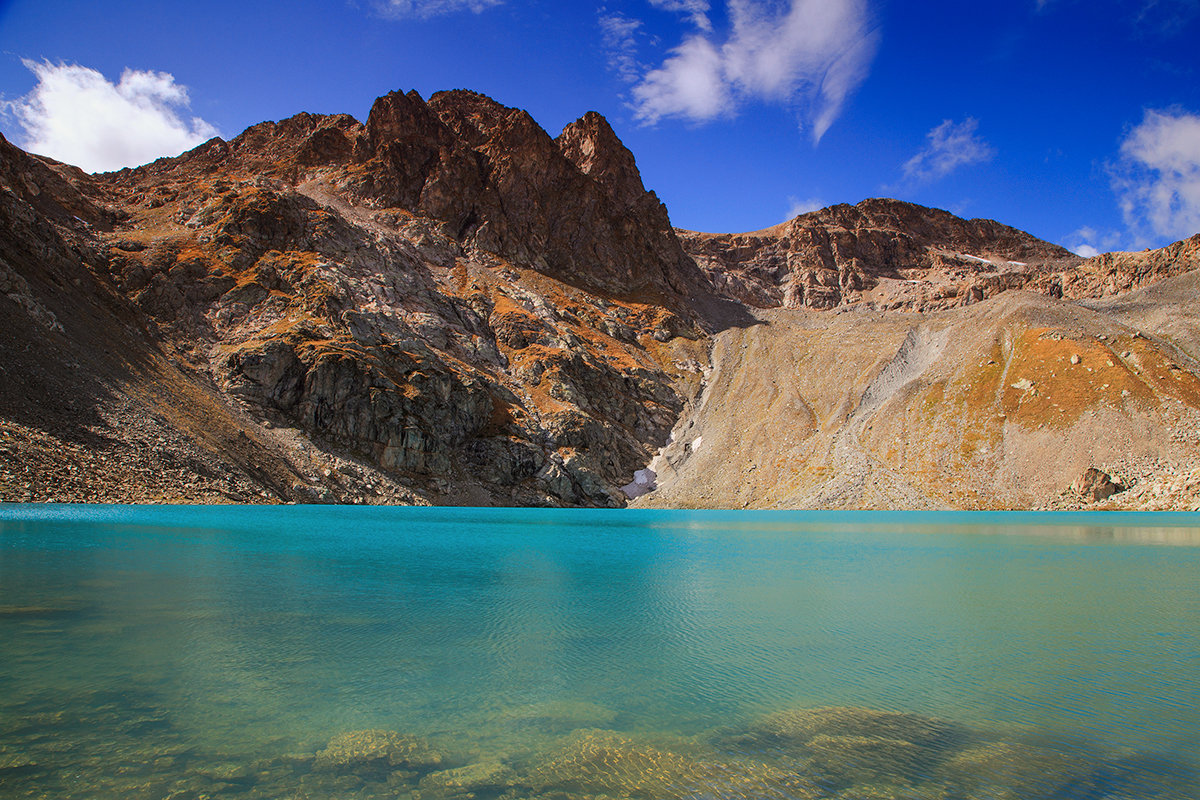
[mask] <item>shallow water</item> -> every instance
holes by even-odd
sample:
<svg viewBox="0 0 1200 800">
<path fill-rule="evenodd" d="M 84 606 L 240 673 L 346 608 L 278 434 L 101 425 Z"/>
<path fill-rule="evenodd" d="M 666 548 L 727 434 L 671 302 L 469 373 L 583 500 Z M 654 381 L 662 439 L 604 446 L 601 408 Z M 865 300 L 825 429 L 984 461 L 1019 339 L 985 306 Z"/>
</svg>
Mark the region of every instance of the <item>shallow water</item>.
<svg viewBox="0 0 1200 800">
<path fill-rule="evenodd" d="M 1200 798 L 1200 516 L 1136 514 L 779 513 L 406 509 L 326 507 L 176 508 L 0 506 L 0 797 L 159 798 L 505 797 Z"/>
</svg>

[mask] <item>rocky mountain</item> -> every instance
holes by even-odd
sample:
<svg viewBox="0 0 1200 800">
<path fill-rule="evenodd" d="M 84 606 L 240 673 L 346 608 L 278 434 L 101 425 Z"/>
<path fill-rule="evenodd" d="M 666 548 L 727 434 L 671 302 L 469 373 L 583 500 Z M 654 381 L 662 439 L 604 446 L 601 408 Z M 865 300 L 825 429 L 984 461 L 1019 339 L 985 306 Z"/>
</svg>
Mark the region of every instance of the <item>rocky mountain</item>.
<svg viewBox="0 0 1200 800">
<path fill-rule="evenodd" d="M 44 374 L 49 388 L 38 398 L 16 382 L 6 382 L 4 418 L 18 421 L 31 404 L 52 418 L 8 434 L 18 464 L 8 469 L 6 495 L 59 496 L 64 484 L 36 470 L 23 477 L 44 433 L 71 443 L 98 433 L 123 442 L 127 426 L 103 419 L 80 432 L 75 404 L 56 409 L 55 397 L 103 394 L 127 401 L 152 387 L 169 395 L 143 416 L 155 420 L 196 405 L 176 395 L 200 394 L 226 412 L 161 425 L 216 460 L 203 473 L 238 477 L 199 484 L 202 498 L 247 499 L 246 485 L 273 499 L 615 505 L 625 499 L 619 491 L 665 439 L 703 352 L 704 301 L 707 283 L 680 246 L 661 204 L 642 186 L 632 157 L 601 118 L 589 114 L 553 140 L 527 115 L 470 92 L 447 92 L 425 101 L 413 93 L 380 97 L 364 125 L 348 117 L 306 115 L 253 127 L 229 143 L 215 139 L 188 153 L 134 170 L 93 177 L 3 145 L 6 207 L 31 228 L 5 227 L 10 326 L 34 337 L 18 355 L 18 339 L 6 342 L 3 363 L 26 383 Z M 115 349 L 176 371 L 169 376 L 90 359 L 91 342 L 120 335 L 137 339 Z M 260 453 L 237 459 L 228 449 L 247 440 L 276 455 L 281 467 L 269 478 L 252 476 L 251 465 L 273 461 Z M 232 416 L 229 441 L 205 449 L 209 416 Z M 73 320 L 77 306 L 95 306 L 98 297 L 108 303 L 84 329 Z M 77 352 L 24 362 L 23 353 L 56 345 Z M 63 364 L 87 364 L 94 374 L 81 377 Z M 150 449 L 177 452 L 180 443 L 166 440 Z"/>
<path fill-rule="evenodd" d="M 1012 289 L 1026 289 L 1053 297 L 1092 298 L 1112 295 L 1200 267 L 1200 242 L 1195 238 L 1149 254 L 1108 254 L 1085 260 L 1060 247 L 991 220 L 963 220 L 944 211 L 893 200 L 870 199 L 853 206 L 842 204 L 801 215 L 783 224 L 757 232 L 738 234 L 712 234 L 678 231 L 685 247 L 713 283 L 723 292 L 751 306 L 824 309 L 860 304 L 887 310 L 933 311 L 973 303 Z"/>
<path fill-rule="evenodd" d="M 658 477 L 658 489 L 635 502 L 644 506 L 763 508 L 993 508 L 1086 507 L 1101 499 L 1111 507 L 1190 508 L 1200 505 L 1200 325 L 1200 273 L 1192 272 L 1118 298 L 1079 304 L 1015 290 L 967 307 L 924 313 L 854 310 L 843 313 L 776 309 L 759 312 L 760 324 L 717 334 L 706 388 L 675 429 L 673 441 L 650 465 Z M 1135 492 L 1088 498 L 1074 481 L 1094 469 Z"/>
<path fill-rule="evenodd" d="M 1200 267 L 1198 238 L 1158 251 L 1082 259 L 1012 228 L 885 199 L 832 207 L 758 233 L 713 235 L 674 230 L 662 202 L 644 188 L 633 156 L 601 116 L 590 112 L 552 138 L 530 116 L 474 92 L 452 90 L 430 97 L 394 92 L 377 100 L 364 123 L 345 115 L 298 114 L 136 169 L 95 176 L 0 142 L 0 500 L 73 500 L 618 505 L 656 485 L 646 466 L 655 462 L 662 484 L 639 502 L 693 505 L 1034 505 L 1051 501 L 1085 466 L 1105 466 L 1121 448 L 1095 444 L 1111 429 L 1182 469 L 1190 452 L 1171 437 L 1200 401 L 1182 388 L 1196 373 L 1192 313 L 1176 318 L 1154 302 L 1110 307 L 1098 302 Z M 1097 370 L 1085 349 L 1071 379 L 1010 373 L 1026 356 L 1068 339 L 1128 350 L 1172 379 L 1146 390 L 1109 374 L 1129 359 Z M 860 469 L 859 450 L 911 486 L 916 474 L 975 491 L 856 491 L 827 482 L 849 473 L 864 487 L 886 473 Z M 1060 425 L 1072 445 L 1048 475 L 1014 478 L 1042 440 L 1013 433 L 1033 425 Z M 1088 413 L 1109 402 L 1102 426 L 1056 410 L 1083 391 Z M 1002 437 L 988 433 L 989 462 L 972 443 L 1006 413 Z M 1024 419 L 1028 391 L 1046 403 L 1043 417 Z M 1002 377 L 967 370 L 978 360 L 1004 365 Z M 750 465 L 766 479 L 738 482 Z M 755 358 L 728 360 L 744 346 Z"/>
</svg>

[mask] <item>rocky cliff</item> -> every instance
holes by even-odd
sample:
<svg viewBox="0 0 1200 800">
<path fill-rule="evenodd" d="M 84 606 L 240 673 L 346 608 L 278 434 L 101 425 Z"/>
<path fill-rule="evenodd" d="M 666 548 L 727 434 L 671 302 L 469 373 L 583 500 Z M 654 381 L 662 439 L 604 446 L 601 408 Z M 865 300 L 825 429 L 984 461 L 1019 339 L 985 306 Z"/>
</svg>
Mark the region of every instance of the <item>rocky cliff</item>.
<svg viewBox="0 0 1200 800">
<path fill-rule="evenodd" d="M 699 296 L 708 293 L 707 282 L 682 250 L 660 202 L 643 188 L 633 158 L 600 117 L 589 114 L 553 140 L 525 114 L 470 92 L 446 92 L 425 101 L 413 93 L 380 97 L 364 125 L 346 116 L 303 115 L 253 127 L 229 143 L 216 139 L 180 157 L 109 175 L 93 176 L 22 153 L 5 142 L 2 158 L 7 204 L 34 228 L 6 241 L 6 293 L 34 323 L 52 327 L 76 303 L 106 296 L 110 307 L 96 326 L 116 330 L 123 318 L 139 328 L 138 346 L 179 371 L 169 381 L 242 416 L 287 466 L 263 491 L 275 499 L 614 505 L 625 499 L 618 490 L 666 439 L 703 350 Z M 75 440 L 111 427 L 99 422 L 82 435 L 70 406 L 8 447 L 24 455 L 39 432 Z M 63 485 L 9 468 L 5 496 L 50 496 Z M 87 383 L 108 382 L 111 395 L 129 398 L 143 388 L 138 379 L 103 367 Z M 54 375 L 72 395 L 60 357 L 19 368 Z M 60 286 L 82 298 L 62 298 L 57 315 L 40 301 Z M 190 442 L 204 437 L 205 424 L 167 426 Z M 4 416 L 16 420 L 25 397 L 8 397 Z M 66 331 L 66 339 L 85 349 L 90 331 Z M 45 291 L 26 290 L 29 279 L 51 283 Z M 21 361 L 12 351 L 3 354 L 7 370 Z"/>
<path fill-rule="evenodd" d="M 744 234 L 712 234 L 678 231 L 686 248 L 716 287 L 752 306 L 826 309 L 860 304 L 886 310 L 931 311 L 974 303 L 1012 289 L 1026 289 L 1052 297 L 1095 298 L 1122 293 L 1200 267 L 1200 241 L 1194 238 L 1154 252 L 1106 254 L 1085 260 L 1060 247 L 989 219 L 963 220 L 944 211 L 893 200 L 870 199 L 853 206 L 842 204 L 805 214 L 772 228 Z"/>
<path fill-rule="evenodd" d="M 955 410 L 975 395 L 965 365 L 979 359 L 1008 364 L 1066 330 L 1055 315 L 1085 314 L 1071 299 L 1115 297 L 1199 266 L 1197 238 L 1160 251 L 1082 259 L 1006 226 L 885 199 L 832 207 L 758 233 L 714 235 L 675 231 L 662 204 L 642 183 L 635 160 L 602 117 L 589 112 L 552 139 L 528 114 L 472 92 L 453 90 L 424 99 L 412 92 L 381 96 L 364 123 L 344 115 L 299 114 L 140 168 L 97 176 L 0 144 L 0 499 L 369 502 L 614 506 L 654 484 L 645 466 L 664 468 L 660 489 L 643 501 L 695 505 L 1029 505 L 1044 502 L 1112 449 L 1094 445 L 1110 429 L 1139 435 L 1174 465 L 1186 462 L 1171 433 L 1200 401 L 1182 387 L 1197 371 L 1183 344 L 1194 329 L 1154 304 L 1088 309 L 1082 337 L 1151 335 L 1177 349 L 1139 356 L 1173 378 L 1147 394 L 1131 383 L 1099 427 L 1059 412 L 1067 395 L 1087 391 L 1091 410 L 1121 381 L 1088 363 L 1069 380 L 1026 377 L 1048 406 L 1035 424 L 1066 425 L 1072 453 L 1051 477 L 1017 478 L 1034 445 L 1010 446 L 993 482 L 968 479 L 993 463 L 950 458 L 1000 417 L 1027 428 L 1004 370 L 976 426 Z M 975 494 L 849 491 L 826 483 L 862 447 L 892 474 L 974 486 Z M 717 485 L 751 439 L 755 470 L 774 458 L 822 480 L 774 474 L 762 481 Z M 1034 291 L 1039 314 L 1053 321 L 1021 326 L 994 305 L 1017 287 Z M 878 382 L 915 358 L 924 383 L 881 395 Z M 741 344 L 759 354 L 744 375 L 726 359 Z M 700 424 L 716 461 L 682 457 L 698 450 Z M 838 389 L 823 401 L 802 388 L 813 382 Z M 1028 442 L 1005 426 L 998 442 Z"/>
</svg>

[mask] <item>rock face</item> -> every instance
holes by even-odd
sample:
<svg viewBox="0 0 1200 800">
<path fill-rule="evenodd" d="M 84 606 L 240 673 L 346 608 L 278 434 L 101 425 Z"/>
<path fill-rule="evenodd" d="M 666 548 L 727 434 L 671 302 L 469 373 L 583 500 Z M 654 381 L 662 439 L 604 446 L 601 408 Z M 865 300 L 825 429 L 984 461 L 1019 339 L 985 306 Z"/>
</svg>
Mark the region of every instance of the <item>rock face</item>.
<svg viewBox="0 0 1200 800">
<path fill-rule="evenodd" d="M 842 204 L 805 214 L 770 229 L 744 234 L 709 234 L 678 230 L 685 247 L 717 288 L 751 306 L 825 309 L 855 305 L 884 310 L 933 311 L 975 303 L 1013 289 L 1025 289 L 1054 298 L 1087 299 L 1115 296 L 1200 267 L 1200 234 L 1164 248 L 1136 253 L 1107 253 L 1085 260 L 1058 246 L 989 219 L 964 220 L 940 210 L 888 199 L 870 199 L 853 206 Z"/>
<path fill-rule="evenodd" d="M 1110 254 L 1086 261 L 1006 226 L 885 199 L 832 207 L 750 235 L 676 232 L 662 203 L 642 183 L 634 158 L 601 115 L 589 112 L 553 139 L 527 114 L 470 91 L 450 91 L 424 99 L 413 92 L 381 96 L 364 123 L 345 115 L 298 114 L 136 169 L 95 175 L 0 144 L 0 500 L 423 503 L 617 506 L 629 501 L 725 506 L 760 502 L 759 489 L 779 501 L 810 505 L 869 502 L 851 485 L 881 463 L 892 472 L 937 478 L 988 468 L 983 458 L 948 459 L 947 452 L 977 453 L 960 413 L 930 414 L 897 427 L 882 420 L 912 416 L 891 391 L 925 370 L 949 374 L 945 353 L 975 355 L 1040 347 L 1052 326 L 1031 333 L 1007 317 L 983 314 L 988 341 L 948 346 L 952 331 L 980 332 L 966 323 L 911 324 L 901 315 L 860 320 L 827 340 L 793 336 L 797 316 L 830 309 L 933 311 L 978 305 L 1016 288 L 1031 289 L 1050 305 L 1078 299 L 1095 306 L 1122 366 L 1100 366 L 1082 345 L 1064 365 L 1098 398 L 1122 387 L 1148 402 L 1172 397 L 1190 414 L 1194 327 L 1176 313 L 1180 300 L 1099 308 L 1107 299 L 1197 267 L 1200 238 L 1141 254 Z M 747 448 L 772 448 L 772 485 L 737 479 L 698 494 L 680 489 L 685 460 L 725 476 Z M 1046 394 L 1056 369 L 994 385 L 996 415 L 1078 405 Z M 876 485 L 889 504 L 976 503 L 977 498 L 926 496 L 907 481 Z M 999 479 L 980 490 L 999 504 L 1041 502 L 1061 484 L 1008 493 Z M 1122 436 L 1135 437 L 1146 411 L 1131 400 L 1108 404 Z M 763 354 L 755 372 L 720 364 L 734 341 Z M 1103 453 L 1100 446 L 1064 457 L 1072 475 Z M 854 480 L 822 484 L 826 460 L 846 467 Z M 1072 447 L 1082 448 L 1096 431 L 1071 416 Z M 784 454 L 803 461 L 804 480 L 778 472 Z M 1129 333 L 1142 326 L 1163 341 L 1149 350 Z M 705 436 L 676 427 L 680 419 L 704 419 Z M 1171 380 L 1158 385 L 1148 372 L 1170 366 Z M 750 309 L 776 307 L 785 316 L 756 318 Z M 843 393 L 800 391 L 814 380 Z M 1166 441 L 1158 428 L 1138 441 Z M 943 398 L 966 396 L 951 382 Z"/>
<path fill-rule="evenodd" d="M 253 127 L 229 143 L 215 139 L 190 152 L 134 170 L 93 177 L 4 146 L 2 164 L 13 231 L 31 252 L 57 246 L 64 276 L 98 282 L 159 349 L 229 408 L 276 429 L 298 430 L 308 450 L 275 491 L 301 499 L 592 505 L 623 504 L 623 486 L 662 443 L 681 407 L 688 374 L 676 368 L 675 352 L 700 355 L 703 320 L 691 301 L 709 291 L 706 280 L 682 250 L 661 203 L 643 187 L 632 156 L 601 117 L 590 113 L 553 140 L 529 116 L 473 92 L 438 93 L 427 103 L 413 92 L 378 99 L 364 125 L 346 116 L 302 115 Z M 23 278 L 46 269 L 33 257 L 0 273 L 4 294 L 38 325 L 54 327 L 57 319 Z M 350 462 L 360 479 L 333 486 Z"/>
<path fill-rule="evenodd" d="M 943 211 L 892 200 L 871 199 L 854 206 L 841 204 L 799 216 L 783 224 L 756 233 L 715 235 L 680 231 L 685 247 L 719 288 L 753 306 L 826 309 L 863 302 L 882 309 L 928 310 L 968 304 L 1005 290 L 1034 284 L 1050 295 L 1061 282 L 1054 273 L 1081 261 L 1067 250 L 991 220 L 964 220 Z"/>
<path fill-rule="evenodd" d="M 1162 248 L 1137 252 L 1104 253 L 1084 261 L 1074 269 L 1061 275 L 1064 296 L 1076 298 L 1100 298 L 1117 296 L 1149 285 L 1169 277 L 1200 269 L 1200 233 L 1187 239 Z"/>
</svg>

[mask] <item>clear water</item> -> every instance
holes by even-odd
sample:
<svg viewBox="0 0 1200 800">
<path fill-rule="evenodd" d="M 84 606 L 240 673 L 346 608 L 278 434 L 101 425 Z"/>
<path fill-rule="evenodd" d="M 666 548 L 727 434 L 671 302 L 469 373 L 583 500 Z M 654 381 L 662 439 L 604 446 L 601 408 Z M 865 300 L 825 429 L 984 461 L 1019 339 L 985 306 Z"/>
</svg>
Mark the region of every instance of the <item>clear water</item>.
<svg viewBox="0 0 1200 800">
<path fill-rule="evenodd" d="M 1006 798 L 1200 798 L 1200 516 L 1131 514 L 751 513 L 292 507 L 173 507 L 0 506 L 0 798 L 481 798 Z"/>
</svg>

